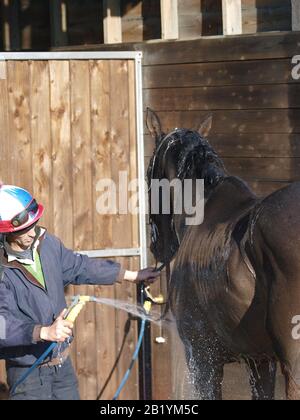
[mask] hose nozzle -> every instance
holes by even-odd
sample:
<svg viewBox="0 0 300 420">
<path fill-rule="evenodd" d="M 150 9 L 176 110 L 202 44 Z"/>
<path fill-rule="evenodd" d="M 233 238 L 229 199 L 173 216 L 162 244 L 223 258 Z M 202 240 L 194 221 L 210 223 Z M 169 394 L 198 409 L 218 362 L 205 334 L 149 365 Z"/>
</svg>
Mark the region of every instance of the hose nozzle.
<svg viewBox="0 0 300 420">
<path fill-rule="evenodd" d="M 91 297 L 89 296 L 75 296 L 72 301 L 72 303 L 68 309 L 68 310 L 65 316 L 65 319 L 69 321 L 74 323 L 79 314 L 86 304 L 87 303 L 91 301 Z"/>
</svg>

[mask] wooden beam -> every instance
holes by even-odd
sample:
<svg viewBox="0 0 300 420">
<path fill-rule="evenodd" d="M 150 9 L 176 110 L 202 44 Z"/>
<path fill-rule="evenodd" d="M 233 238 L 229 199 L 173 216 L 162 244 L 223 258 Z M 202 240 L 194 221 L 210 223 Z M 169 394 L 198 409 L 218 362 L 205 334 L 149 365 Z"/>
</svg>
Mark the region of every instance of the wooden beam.
<svg viewBox="0 0 300 420">
<path fill-rule="evenodd" d="M 298 0 L 292 0 L 292 30 L 295 31 L 300 31 L 300 1 Z"/>
<path fill-rule="evenodd" d="M 51 43 L 52 47 L 67 46 L 68 44 L 67 21 L 67 8 L 65 0 L 52 0 L 49 2 L 50 6 L 50 11 L 51 33 Z"/>
<path fill-rule="evenodd" d="M 242 34 L 242 9 L 241 0 L 222 0 L 223 22 L 223 35 L 237 35 Z"/>
<path fill-rule="evenodd" d="M 104 32 L 104 44 L 122 43 L 122 28 L 121 7 L 120 0 L 104 0 L 103 4 L 104 26 L 103 24 Z"/>
<path fill-rule="evenodd" d="M 178 0 L 161 0 L 161 23 L 162 39 L 166 40 L 179 39 L 179 32 L 178 9 Z"/>
</svg>

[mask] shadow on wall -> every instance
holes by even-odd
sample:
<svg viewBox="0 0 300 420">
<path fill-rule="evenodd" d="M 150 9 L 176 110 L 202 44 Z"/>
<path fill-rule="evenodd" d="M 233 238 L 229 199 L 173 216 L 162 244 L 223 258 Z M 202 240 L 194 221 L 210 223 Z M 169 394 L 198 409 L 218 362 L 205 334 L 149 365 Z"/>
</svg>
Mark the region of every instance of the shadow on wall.
<svg viewBox="0 0 300 420">
<path fill-rule="evenodd" d="M 222 0 L 201 0 L 201 10 L 203 22 L 202 23 L 202 36 L 219 35 L 223 35 L 222 11 Z"/>
<path fill-rule="evenodd" d="M 257 18 L 257 32 L 278 31 L 287 31 L 291 30 L 291 0 L 274 0 L 270 2 L 266 0 L 256 0 Z"/>
<path fill-rule="evenodd" d="M 138 0 L 127 0 L 121 2 L 121 14 L 122 18 L 127 15 L 129 15 L 131 10 L 139 7 L 141 8 L 140 12 L 142 21 L 143 31 L 143 39 L 144 41 L 156 39 L 161 39 L 161 16 L 160 1 L 154 0 L 148 0 L 144 1 Z M 131 20 L 138 19 L 138 14 L 134 14 Z"/>
</svg>

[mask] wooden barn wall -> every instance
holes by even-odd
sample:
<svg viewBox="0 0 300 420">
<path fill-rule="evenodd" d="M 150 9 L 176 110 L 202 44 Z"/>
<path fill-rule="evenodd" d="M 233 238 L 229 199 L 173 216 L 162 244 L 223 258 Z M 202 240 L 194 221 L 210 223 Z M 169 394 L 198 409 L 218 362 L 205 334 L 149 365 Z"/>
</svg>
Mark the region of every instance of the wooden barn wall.
<svg viewBox="0 0 300 420">
<path fill-rule="evenodd" d="M 15 0 L 0 0 L 1 34 L 3 43 L 3 31 L 4 23 L 13 20 L 12 37 L 15 50 L 27 49 L 39 51 L 51 49 L 51 24 L 49 0 L 19 0 L 19 10 Z M 103 31 L 103 20 L 105 16 L 103 9 L 103 0 L 65 0 L 67 15 L 67 33 L 65 37 L 66 45 L 86 45 L 103 43 L 104 38 Z M 221 0 L 178 0 L 179 24 L 179 36 L 181 40 L 196 38 L 209 35 L 219 35 L 223 33 Z M 161 25 L 160 0 L 121 0 L 122 31 L 123 42 L 140 42 L 161 38 Z M 243 34 L 271 31 L 286 31 L 291 30 L 291 0 L 242 0 L 243 24 Z"/>
<path fill-rule="evenodd" d="M 15 184 L 30 190 L 46 209 L 42 222 L 50 232 L 60 237 L 67 247 L 78 251 L 111 248 L 138 248 L 138 221 L 136 216 L 119 215 L 101 216 L 96 210 L 96 204 L 100 194 L 97 189 L 98 180 L 111 177 L 117 184 L 119 171 L 129 171 L 129 177 L 136 178 L 135 66 L 134 61 L 101 61 L 10 61 L 1 64 L 6 66 L 6 80 L 0 80 L 0 177 L 6 184 Z M 111 399 L 128 367 L 137 339 L 136 321 L 130 321 L 126 313 L 91 303 L 86 307 L 76 323 L 76 337 L 72 356 L 79 378 L 81 398 L 95 400 L 106 382 L 121 350 L 120 359 L 110 381 L 101 396 L 102 399 Z M 70 286 L 68 295 L 85 294 L 136 302 L 135 286 L 126 283 L 113 287 Z M 138 376 L 135 368 L 122 395 L 122 399 L 136 399 L 138 395 Z M 137 258 L 120 258 L 122 266 L 137 270 L 139 262 Z M 0 380 L 4 380 L 4 366 L 2 362 Z"/>
</svg>

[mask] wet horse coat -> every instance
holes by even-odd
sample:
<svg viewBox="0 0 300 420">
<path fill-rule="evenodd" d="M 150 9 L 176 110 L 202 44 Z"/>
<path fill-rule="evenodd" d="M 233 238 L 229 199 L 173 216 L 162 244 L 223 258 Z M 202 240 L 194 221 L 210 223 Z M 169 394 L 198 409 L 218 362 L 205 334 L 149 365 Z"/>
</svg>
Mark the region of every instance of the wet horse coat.
<svg viewBox="0 0 300 420">
<path fill-rule="evenodd" d="M 204 137 L 208 134 L 209 120 L 205 122 L 198 132 L 187 130 L 179 130 L 166 137 L 162 132 L 157 115 L 149 110 L 147 121 L 148 128 L 156 140 L 156 149 L 148 171 L 149 191 L 151 191 L 151 180 L 155 178 L 179 179 L 202 178 L 205 182 L 205 214 L 204 223 L 198 226 L 185 226 L 184 221 L 185 215 L 151 215 L 150 220 L 152 227 L 152 251 L 156 259 L 165 263 L 174 260 L 170 286 L 170 305 L 176 320 L 180 336 L 185 346 L 186 358 L 199 398 L 206 399 L 220 399 L 224 364 L 236 360 L 246 359 L 250 368 L 253 399 L 274 399 L 276 359 L 281 362 L 287 382 L 287 398 L 300 400 L 300 342 L 292 338 L 293 317 L 300 314 L 300 183 L 296 183 L 271 195 L 263 200 L 258 199 L 242 180 L 228 175 L 220 159 Z"/>
</svg>

